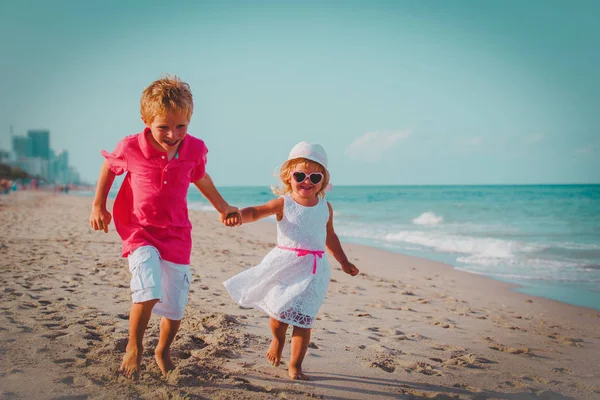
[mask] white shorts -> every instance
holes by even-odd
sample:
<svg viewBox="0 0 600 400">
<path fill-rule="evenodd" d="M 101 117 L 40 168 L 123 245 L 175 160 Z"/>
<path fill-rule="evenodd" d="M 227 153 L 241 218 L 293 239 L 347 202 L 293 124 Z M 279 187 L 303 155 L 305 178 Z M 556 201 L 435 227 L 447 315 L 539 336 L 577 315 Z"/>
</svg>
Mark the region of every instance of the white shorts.
<svg viewBox="0 0 600 400">
<path fill-rule="evenodd" d="M 141 246 L 130 253 L 128 257 L 131 280 L 130 285 L 133 303 L 140 303 L 155 299 L 160 299 L 153 309 L 153 313 L 174 320 L 181 320 L 184 315 L 184 311 L 188 301 L 191 278 L 190 265 L 177 264 L 161 259 L 157 249 L 152 246 Z"/>
</svg>

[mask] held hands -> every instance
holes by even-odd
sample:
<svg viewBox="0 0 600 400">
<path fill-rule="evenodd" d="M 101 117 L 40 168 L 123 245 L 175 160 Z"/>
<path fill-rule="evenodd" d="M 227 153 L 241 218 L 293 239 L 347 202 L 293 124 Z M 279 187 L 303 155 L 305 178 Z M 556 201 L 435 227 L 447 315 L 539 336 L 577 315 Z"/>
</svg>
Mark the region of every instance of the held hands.
<svg viewBox="0 0 600 400">
<path fill-rule="evenodd" d="M 242 224 L 241 212 L 237 207 L 229 206 L 225 212 L 220 213 L 220 218 L 222 223 L 226 226 L 231 227 L 237 226 Z"/>
<path fill-rule="evenodd" d="M 103 230 L 106 234 L 108 231 L 108 227 L 112 219 L 111 214 L 104 207 L 100 207 L 94 206 L 91 213 L 90 218 L 90 226 L 95 230 Z"/>
<path fill-rule="evenodd" d="M 356 276 L 359 272 L 359 270 L 355 265 L 348 261 L 344 261 L 346 262 L 341 263 L 342 270 L 346 273 L 352 276 Z"/>
</svg>

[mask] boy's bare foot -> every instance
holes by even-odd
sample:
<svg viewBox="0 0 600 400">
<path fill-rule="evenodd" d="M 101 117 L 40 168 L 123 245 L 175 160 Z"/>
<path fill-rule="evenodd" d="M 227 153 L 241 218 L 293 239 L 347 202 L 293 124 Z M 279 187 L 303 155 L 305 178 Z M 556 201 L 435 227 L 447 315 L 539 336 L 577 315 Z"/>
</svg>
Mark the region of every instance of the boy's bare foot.
<svg viewBox="0 0 600 400">
<path fill-rule="evenodd" d="M 168 348 L 162 350 L 158 348 L 155 351 L 155 359 L 157 364 L 164 375 L 165 375 L 170 371 L 174 370 L 175 366 L 171 358 L 170 353 L 170 349 Z"/>
<path fill-rule="evenodd" d="M 127 378 L 131 379 L 135 379 L 139 378 L 140 372 L 141 362 L 143 350 L 134 347 L 132 348 L 127 348 L 121 364 L 119 369 Z"/>
<path fill-rule="evenodd" d="M 280 364 L 282 354 L 285 343 L 285 339 L 280 341 L 277 337 L 273 337 L 268 352 L 267 350 L 266 356 L 267 360 L 274 366 L 279 366 Z"/>
<path fill-rule="evenodd" d="M 292 380 L 297 380 L 308 381 L 309 377 L 303 373 L 301 369 L 294 368 L 290 366 L 288 370 L 289 375 Z"/>
</svg>

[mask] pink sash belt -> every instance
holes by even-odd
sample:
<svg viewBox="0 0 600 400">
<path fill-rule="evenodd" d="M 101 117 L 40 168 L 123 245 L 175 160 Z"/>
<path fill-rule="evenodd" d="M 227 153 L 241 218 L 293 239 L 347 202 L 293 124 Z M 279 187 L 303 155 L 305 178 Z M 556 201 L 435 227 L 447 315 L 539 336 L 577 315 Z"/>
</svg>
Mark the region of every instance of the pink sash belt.
<svg viewBox="0 0 600 400">
<path fill-rule="evenodd" d="M 312 255 L 313 257 L 313 269 L 312 274 L 316 274 L 317 264 L 317 257 L 322 259 L 324 252 L 324 250 L 310 250 L 298 248 L 293 248 L 281 246 L 277 247 L 283 250 L 293 251 L 297 253 L 298 257 L 306 256 L 308 255 Z"/>
</svg>

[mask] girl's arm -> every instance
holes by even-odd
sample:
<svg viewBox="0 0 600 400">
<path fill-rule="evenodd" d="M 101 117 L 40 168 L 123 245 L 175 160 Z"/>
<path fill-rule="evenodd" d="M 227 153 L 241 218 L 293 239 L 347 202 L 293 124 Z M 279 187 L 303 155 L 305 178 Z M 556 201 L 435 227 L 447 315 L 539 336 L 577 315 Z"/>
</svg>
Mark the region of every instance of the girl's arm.
<svg viewBox="0 0 600 400">
<path fill-rule="evenodd" d="M 264 204 L 259 206 L 248 207 L 241 209 L 242 222 L 244 223 L 253 222 L 271 215 L 276 215 L 278 221 L 282 220 L 283 214 L 284 201 L 283 198 L 278 198 L 270 201 Z"/>
<path fill-rule="evenodd" d="M 239 209 L 228 204 L 217 190 L 212 180 L 208 174 L 205 174 L 202 178 L 194 182 L 194 184 L 198 189 L 218 212 L 219 212 L 221 221 L 225 223 L 229 226 L 233 226 L 241 224 L 238 217 L 237 219 L 236 214 L 239 214 Z"/>
<path fill-rule="evenodd" d="M 333 223 L 333 210 L 331 205 L 327 202 L 329 209 L 330 216 L 327 225 L 327 232 L 326 245 L 327 249 L 331 252 L 334 257 L 340 264 L 344 272 L 352 276 L 356 276 L 359 272 L 358 268 L 350 262 L 344 252 L 338 237 L 334 230 Z"/>
<path fill-rule="evenodd" d="M 110 224 L 112 217 L 106 208 L 107 197 L 116 175 L 110 170 L 108 162 L 105 160 L 101 168 L 96 188 L 95 196 L 93 201 L 92 210 L 90 217 L 90 226 L 95 230 L 103 230 L 108 233 L 108 225 Z"/>
</svg>

